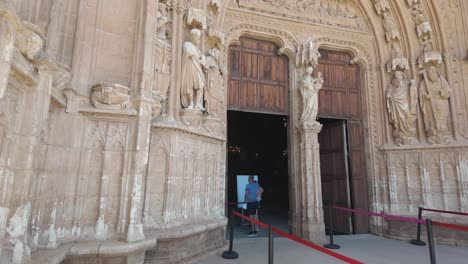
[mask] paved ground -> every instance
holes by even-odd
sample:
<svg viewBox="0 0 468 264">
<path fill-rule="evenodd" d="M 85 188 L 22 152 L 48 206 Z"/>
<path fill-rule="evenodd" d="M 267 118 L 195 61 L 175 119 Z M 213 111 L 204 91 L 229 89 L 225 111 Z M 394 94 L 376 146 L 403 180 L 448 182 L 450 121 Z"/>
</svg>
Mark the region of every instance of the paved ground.
<svg viewBox="0 0 468 264">
<path fill-rule="evenodd" d="M 411 245 L 406 241 L 402 241 L 384 238 L 371 235 L 345 235 L 341 236 L 335 236 L 335 243 L 342 247 L 337 252 L 365 263 L 388 264 L 402 263 L 419 264 L 426 264 L 430 263 L 428 246 L 422 247 Z M 238 237 L 234 243 L 234 251 L 239 252 L 239 258 L 234 260 L 228 260 L 221 258 L 222 251 L 201 258 L 193 263 L 198 264 L 255 264 L 268 263 L 268 242 L 267 238 L 263 237 L 250 238 L 244 235 L 243 237 Z M 290 240 L 282 237 L 275 238 L 274 263 L 279 264 L 309 264 L 318 263 L 322 264 L 345 263 Z M 436 255 L 437 263 L 444 264 L 468 264 L 468 248 L 442 245 L 436 245 Z M 267 232 L 262 230 L 262 235 Z"/>
</svg>

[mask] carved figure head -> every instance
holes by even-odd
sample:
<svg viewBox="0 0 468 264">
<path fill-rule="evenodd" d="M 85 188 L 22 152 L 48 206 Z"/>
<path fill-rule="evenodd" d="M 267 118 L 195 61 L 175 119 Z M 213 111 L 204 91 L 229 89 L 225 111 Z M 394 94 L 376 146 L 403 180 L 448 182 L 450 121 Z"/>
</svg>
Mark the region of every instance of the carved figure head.
<svg viewBox="0 0 468 264">
<path fill-rule="evenodd" d="M 193 42 L 194 43 L 198 45 L 200 42 L 201 35 L 201 31 L 199 29 L 195 28 L 190 31 L 191 39 Z"/>
<path fill-rule="evenodd" d="M 392 83 L 393 85 L 398 87 L 404 84 L 406 77 L 405 73 L 402 71 L 396 71 L 392 80 Z"/>
<path fill-rule="evenodd" d="M 437 81 L 439 78 L 438 70 L 437 67 L 433 66 L 430 66 L 427 71 L 428 75 L 428 78 L 433 82 Z"/>
<path fill-rule="evenodd" d="M 306 75 L 308 76 L 312 75 L 313 71 L 313 67 L 310 66 L 306 68 Z"/>
</svg>

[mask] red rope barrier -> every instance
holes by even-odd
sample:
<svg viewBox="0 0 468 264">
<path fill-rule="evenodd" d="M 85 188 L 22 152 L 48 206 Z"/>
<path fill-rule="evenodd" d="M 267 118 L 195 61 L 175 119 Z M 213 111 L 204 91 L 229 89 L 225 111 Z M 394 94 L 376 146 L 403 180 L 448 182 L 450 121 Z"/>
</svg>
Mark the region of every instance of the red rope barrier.
<svg viewBox="0 0 468 264">
<path fill-rule="evenodd" d="M 353 264 L 363 264 L 363 262 L 358 261 L 332 251 L 326 249 L 303 239 L 301 239 L 287 233 L 276 228 L 272 228 L 272 231 L 278 234 L 288 238 L 301 244 L 319 251 L 328 255 L 336 258 L 345 262 Z"/>
<path fill-rule="evenodd" d="M 268 229 L 268 225 L 259 221 L 257 221 L 253 219 L 241 214 L 237 212 L 234 212 L 234 214 L 236 214 L 238 216 L 256 224 L 263 227 L 263 228 Z"/>
<path fill-rule="evenodd" d="M 360 262 L 337 253 L 326 249 L 314 244 L 310 242 L 299 238 L 285 232 L 273 227 L 272 230 L 274 232 L 306 246 L 312 248 L 328 255 L 336 258 L 348 263 L 353 264 L 365 264 L 362 262 Z M 246 220 L 254 223 L 267 229 L 269 228 L 268 224 L 266 224 L 248 217 L 237 212 L 234 212 L 234 214 Z"/>
<path fill-rule="evenodd" d="M 422 208 L 422 210 L 426 211 L 430 211 L 435 212 L 451 214 L 458 215 L 468 216 L 468 213 L 457 212 L 451 211 L 440 210 L 434 209 Z"/>
<path fill-rule="evenodd" d="M 446 227 L 447 228 L 456 229 L 464 231 L 468 231 L 468 226 L 463 226 L 452 224 L 451 224 L 440 222 L 433 221 L 432 224 L 436 226 Z"/>
<path fill-rule="evenodd" d="M 416 218 L 411 218 L 398 216 L 390 215 L 383 214 L 377 213 L 361 210 L 347 208 L 338 206 L 334 206 L 334 208 L 344 211 L 352 212 L 356 213 L 363 214 L 371 216 L 376 216 L 389 219 L 404 221 L 409 222 L 425 224 L 426 222 L 422 220 L 420 220 Z"/>
</svg>

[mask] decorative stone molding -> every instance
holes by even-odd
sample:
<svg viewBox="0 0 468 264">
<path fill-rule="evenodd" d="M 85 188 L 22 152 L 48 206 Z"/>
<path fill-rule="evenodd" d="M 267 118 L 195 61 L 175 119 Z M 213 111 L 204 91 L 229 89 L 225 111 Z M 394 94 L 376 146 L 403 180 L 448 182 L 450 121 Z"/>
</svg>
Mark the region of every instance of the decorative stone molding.
<svg viewBox="0 0 468 264">
<path fill-rule="evenodd" d="M 118 84 L 106 83 L 102 82 L 97 84 L 92 87 L 91 100 L 94 107 L 102 109 L 115 110 L 124 109 L 129 107 L 130 103 L 130 95 L 131 89 L 122 85 Z"/>
</svg>

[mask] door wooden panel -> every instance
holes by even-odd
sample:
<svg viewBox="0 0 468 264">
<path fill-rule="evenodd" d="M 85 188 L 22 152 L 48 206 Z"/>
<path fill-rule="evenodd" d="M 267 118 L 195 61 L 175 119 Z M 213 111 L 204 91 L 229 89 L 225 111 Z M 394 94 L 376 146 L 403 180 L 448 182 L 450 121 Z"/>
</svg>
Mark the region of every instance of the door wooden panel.
<svg viewBox="0 0 468 264">
<path fill-rule="evenodd" d="M 278 48 L 275 44 L 268 42 L 245 38 L 240 40 L 241 46 L 234 46 L 230 47 L 229 66 L 228 109 L 233 110 L 277 114 L 288 115 L 288 60 L 286 56 L 278 56 L 277 53 Z"/>
<path fill-rule="evenodd" d="M 358 209 L 368 210 L 368 203 L 364 145 L 363 135 L 363 119 L 361 93 L 361 73 L 356 65 L 349 65 L 350 57 L 347 53 L 322 50 L 320 50 L 321 58 L 318 65 L 314 71 L 314 75 L 321 71 L 324 79 L 323 89 L 319 92 L 319 111 L 318 116 L 321 118 L 330 118 L 343 120 L 347 120 L 347 131 L 349 139 L 349 176 L 351 200 L 351 207 Z M 369 229 L 369 221 L 368 217 L 354 214 L 353 219 L 353 231 L 356 233 L 367 233 Z M 323 188 L 325 190 L 334 190 L 342 187 L 340 183 L 335 183 L 337 186 Z M 343 219 L 337 219 L 337 221 L 346 222 L 348 218 L 344 217 Z M 324 194 L 324 200 L 330 199 Z M 321 157 L 321 162 L 325 159 Z M 322 131 L 320 135 L 326 132 Z M 320 148 L 323 147 L 321 142 Z"/>
<path fill-rule="evenodd" d="M 365 155 L 363 146 L 364 144 L 363 139 L 362 122 L 360 121 L 350 120 L 348 124 L 349 134 L 349 141 L 350 161 L 352 177 L 351 176 L 353 199 L 353 206 L 355 209 L 368 210 L 367 183 L 365 169 Z M 368 217 L 363 215 L 355 214 L 354 219 L 354 225 L 355 233 L 368 233 L 369 231 Z"/>
<path fill-rule="evenodd" d="M 324 124 L 322 131 L 319 135 L 321 176 L 325 223 L 327 227 L 330 226 L 329 217 L 329 207 L 335 205 L 346 207 L 350 207 L 349 194 L 348 169 L 347 158 L 346 128 L 344 120 L 338 120 L 337 122 Z M 345 233 L 351 233 L 351 223 L 349 214 L 338 210 L 333 210 L 334 231 Z"/>
</svg>

